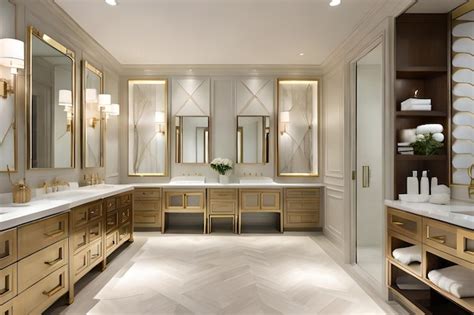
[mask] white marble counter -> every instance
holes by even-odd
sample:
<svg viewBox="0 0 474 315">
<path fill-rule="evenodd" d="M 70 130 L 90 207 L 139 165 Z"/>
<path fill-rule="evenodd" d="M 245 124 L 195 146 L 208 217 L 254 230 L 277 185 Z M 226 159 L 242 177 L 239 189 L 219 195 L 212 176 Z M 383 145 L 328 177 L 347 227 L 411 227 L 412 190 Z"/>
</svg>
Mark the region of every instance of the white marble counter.
<svg viewBox="0 0 474 315">
<path fill-rule="evenodd" d="M 384 205 L 415 214 L 431 218 L 473 230 L 474 228 L 474 203 L 470 203 L 452 200 L 448 205 L 439 205 L 427 203 L 413 203 L 391 200 L 386 200 Z"/>
<path fill-rule="evenodd" d="M 127 185 L 98 185 L 94 186 L 88 186 L 77 189 L 48 194 L 42 196 L 34 199 L 25 205 L 0 204 L 0 230 L 5 230 L 23 224 L 63 212 L 67 211 L 72 208 L 97 200 L 102 199 L 121 193 L 133 190 L 133 186 Z"/>
<path fill-rule="evenodd" d="M 255 188 L 311 188 L 324 187 L 324 184 L 318 183 L 278 183 L 274 182 L 270 183 L 235 183 L 223 184 L 215 182 L 207 183 L 190 183 L 171 182 L 167 183 L 140 183 L 130 184 L 137 188 L 196 188 L 194 189 L 201 188 Z"/>
</svg>

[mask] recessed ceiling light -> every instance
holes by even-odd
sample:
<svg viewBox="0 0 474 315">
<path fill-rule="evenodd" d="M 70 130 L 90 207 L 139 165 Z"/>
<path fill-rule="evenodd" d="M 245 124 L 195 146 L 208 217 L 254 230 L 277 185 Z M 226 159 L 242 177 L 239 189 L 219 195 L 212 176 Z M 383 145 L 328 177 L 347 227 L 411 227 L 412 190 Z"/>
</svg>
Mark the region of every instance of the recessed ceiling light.
<svg viewBox="0 0 474 315">
<path fill-rule="evenodd" d="M 341 4 L 341 0 L 330 0 L 332 1 L 328 4 L 331 6 L 337 6 Z"/>
<path fill-rule="evenodd" d="M 300 55 L 298 56 L 304 56 L 304 53 L 302 52 L 298 54 Z"/>
<path fill-rule="evenodd" d="M 189 72 L 193 72 L 193 69 L 188 69 Z"/>
<path fill-rule="evenodd" d="M 116 6 L 118 4 L 116 0 L 105 0 L 106 3 L 111 6 Z"/>
</svg>

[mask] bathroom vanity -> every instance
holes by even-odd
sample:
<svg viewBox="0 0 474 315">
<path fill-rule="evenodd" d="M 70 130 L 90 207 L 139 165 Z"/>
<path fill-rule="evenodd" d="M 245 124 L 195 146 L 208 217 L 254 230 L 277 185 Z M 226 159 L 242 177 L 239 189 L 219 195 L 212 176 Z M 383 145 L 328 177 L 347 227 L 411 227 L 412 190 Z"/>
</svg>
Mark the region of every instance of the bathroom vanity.
<svg viewBox="0 0 474 315">
<path fill-rule="evenodd" d="M 431 271 L 457 265 L 463 267 L 467 271 L 474 271 L 474 208 L 471 204 L 456 202 L 446 206 L 423 203 L 419 204 L 405 203 L 398 201 L 386 201 L 387 211 L 386 251 L 387 277 L 387 285 L 391 295 L 416 314 L 431 313 L 434 309 L 441 314 L 472 314 L 474 310 L 474 297 L 460 298 L 435 284 L 428 275 Z M 396 259 L 393 254 L 394 250 L 413 246 L 417 245 L 419 252 L 420 261 L 405 264 Z"/>
<path fill-rule="evenodd" d="M 0 206 L 0 249 L 2 253 L 0 257 L 0 314 L 39 314 L 68 292 L 70 304 L 74 299 L 74 284 L 96 266 L 101 264 L 105 269 L 107 256 L 126 242 L 133 240 L 133 208 L 132 187 L 123 185 L 100 185 L 93 187 L 88 187 L 46 195 L 23 206 Z"/>
</svg>

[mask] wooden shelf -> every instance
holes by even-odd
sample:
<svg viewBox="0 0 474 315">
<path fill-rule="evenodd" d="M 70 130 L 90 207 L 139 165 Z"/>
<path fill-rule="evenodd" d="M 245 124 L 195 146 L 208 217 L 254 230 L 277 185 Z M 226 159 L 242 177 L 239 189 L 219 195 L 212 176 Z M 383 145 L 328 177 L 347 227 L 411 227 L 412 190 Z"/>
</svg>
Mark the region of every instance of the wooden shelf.
<svg viewBox="0 0 474 315">
<path fill-rule="evenodd" d="M 415 117 L 446 117 L 449 115 L 445 112 L 439 111 L 397 111 L 396 114 L 397 117 L 404 117 L 408 118 Z"/>
<path fill-rule="evenodd" d="M 447 157 L 446 155 L 427 155 L 429 156 L 421 155 L 406 155 L 396 154 L 395 159 L 401 161 L 444 161 L 448 158 Z"/>
<path fill-rule="evenodd" d="M 397 79 L 428 79 L 433 77 L 447 74 L 448 70 L 446 66 L 414 66 L 410 67 L 403 67 L 397 69 L 396 74 Z"/>
</svg>

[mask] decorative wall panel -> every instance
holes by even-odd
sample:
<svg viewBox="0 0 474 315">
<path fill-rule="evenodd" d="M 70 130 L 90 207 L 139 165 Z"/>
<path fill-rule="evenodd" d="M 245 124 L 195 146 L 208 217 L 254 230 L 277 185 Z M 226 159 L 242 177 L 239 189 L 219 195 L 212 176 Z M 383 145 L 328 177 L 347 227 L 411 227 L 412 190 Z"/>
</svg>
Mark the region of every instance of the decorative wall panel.
<svg viewBox="0 0 474 315">
<path fill-rule="evenodd" d="M 274 102 L 274 80 L 270 79 L 249 78 L 247 79 L 242 79 L 236 80 L 236 111 L 237 115 L 255 115 L 270 116 L 273 114 Z"/>
<path fill-rule="evenodd" d="M 173 117 L 177 115 L 180 116 L 210 116 L 210 79 L 198 79 L 193 78 L 191 79 L 172 79 L 172 113 Z"/>
</svg>

